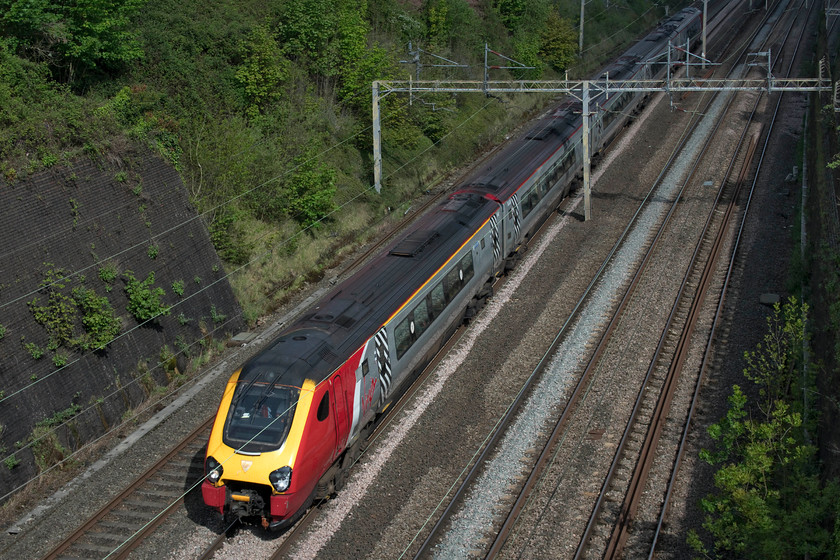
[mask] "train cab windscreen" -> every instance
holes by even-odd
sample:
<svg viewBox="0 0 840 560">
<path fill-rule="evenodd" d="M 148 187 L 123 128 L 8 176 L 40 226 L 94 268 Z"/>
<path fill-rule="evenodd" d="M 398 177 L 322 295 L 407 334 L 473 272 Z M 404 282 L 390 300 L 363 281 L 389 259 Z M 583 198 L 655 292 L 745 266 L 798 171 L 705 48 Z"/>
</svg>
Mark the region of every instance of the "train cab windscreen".
<svg viewBox="0 0 840 560">
<path fill-rule="evenodd" d="M 300 393 L 299 388 L 279 384 L 274 381 L 275 376 L 269 374 L 255 377 L 249 380 L 241 380 L 237 383 L 225 423 L 223 434 L 223 443 L 239 451 L 250 453 L 258 453 L 276 450 L 282 446 L 288 435 Z"/>
</svg>

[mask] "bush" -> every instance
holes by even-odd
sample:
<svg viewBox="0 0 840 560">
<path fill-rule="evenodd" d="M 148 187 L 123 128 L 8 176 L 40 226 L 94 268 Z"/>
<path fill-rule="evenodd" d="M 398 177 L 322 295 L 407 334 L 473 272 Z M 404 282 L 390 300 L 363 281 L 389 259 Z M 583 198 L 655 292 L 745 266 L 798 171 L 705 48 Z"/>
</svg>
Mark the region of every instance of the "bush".
<svg viewBox="0 0 840 560">
<path fill-rule="evenodd" d="M 801 393 L 813 391 L 812 366 L 803 363 L 802 349 L 808 339 L 803 337 L 808 308 L 792 298 L 783 306 L 776 304 L 773 317 L 768 318 L 768 332 L 755 351 L 746 353 L 745 377 L 758 385 L 760 397 L 757 403 L 749 407 L 747 397 L 738 385 L 733 386 L 729 409 L 721 421 L 709 427 L 709 433 L 716 444 L 714 450 L 702 450 L 700 457 L 719 468 L 714 474 L 715 493 L 700 501 L 706 515 L 703 527 L 710 535 L 712 543 L 708 548 L 695 530 L 689 535 L 689 545 L 706 557 L 770 558 L 833 557 L 832 529 L 838 516 L 837 504 L 840 488 L 835 480 L 821 485 L 816 447 L 810 443 L 803 419 Z"/>
<path fill-rule="evenodd" d="M 42 306 L 40 297 L 36 297 L 29 301 L 28 305 L 36 321 L 46 329 L 52 342 L 57 346 L 64 344 L 72 347 L 74 336 L 74 324 L 77 310 L 74 300 L 64 293 L 66 272 L 60 268 L 52 268 L 51 264 L 47 263 L 48 269 L 42 282 L 40 292 L 46 295 L 46 302 Z"/>
<path fill-rule="evenodd" d="M 82 287 L 75 287 L 72 293 L 77 306 L 82 315 L 82 323 L 87 333 L 78 339 L 78 345 L 83 351 L 101 349 L 118 335 L 121 329 L 121 320 L 116 315 L 107 297 L 98 297 L 93 290 Z"/>
<path fill-rule="evenodd" d="M 83 2 L 32 2 L 25 0 L 0 0 L 0 28 L 5 36 L 13 37 L 19 51 L 36 59 L 48 61 L 56 73 L 62 75 L 69 84 L 78 74 L 100 69 L 112 69 L 142 56 L 142 49 L 133 32 L 129 30 L 129 21 L 139 10 L 146 0 L 125 0 L 121 2 L 113 2 L 106 0 L 87 0 Z"/>
<path fill-rule="evenodd" d="M 126 283 L 125 290 L 129 301 L 127 307 L 128 311 L 140 322 L 145 322 L 161 315 L 169 315 L 170 308 L 161 302 L 161 298 L 165 295 L 165 291 L 159 287 L 153 287 L 155 280 L 154 272 L 150 272 L 146 279 L 142 281 L 137 280 L 131 271 L 127 271 L 122 275 Z"/>
</svg>

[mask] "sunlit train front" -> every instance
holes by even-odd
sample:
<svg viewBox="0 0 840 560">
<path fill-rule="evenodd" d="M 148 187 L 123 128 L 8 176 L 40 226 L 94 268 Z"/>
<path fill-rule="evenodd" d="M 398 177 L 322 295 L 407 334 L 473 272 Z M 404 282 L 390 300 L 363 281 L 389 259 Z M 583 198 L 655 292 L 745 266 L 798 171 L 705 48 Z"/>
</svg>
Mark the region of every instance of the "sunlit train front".
<svg viewBox="0 0 840 560">
<path fill-rule="evenodd" d="M 281 530 L 294 522 L 314 500 L 339 491 L 374 422 L 416 375 L 425 367 L 459 325 L 474 316 L 492 294 L 492 280 L 514 266 L 533 233 L 558 206 L 582 171 L 580 102 L 566 100 L 468 176 L 448 199 L 413 223 L 405 235 L 339 285 L 231 376 L 223 395 L 208 444 L 202 490 L 204 502 L 226 516 L 255 520 L 268 529 Z M 645 62 L 662 53 L 670 40 L 681 43 L 696 36 L 700 29 L 700 12 L 694 7 L 675 14 L 606 69 L 614 80 L 647 76 L 654 72 Z M 595 96 L 592 103 L 600 109 L 590 128 L 594 154 L 619 131 L 643 101 L 643 94 L 628 92 L 606 98 Z"/>
<path fill-rule="evenodd" d="M 305 359 L 324 335 L 316 330 L 301 330 L 276 340 L 272 348 L 247 364 L 229 379 L 209 441 L 205 468 L 208 475 L 201 487 L 205 503 L 232 517 L 258 518 L 265 528 L 282 529 L 291 522 L 294 514 L 306 507 L 315 496 L 318 479 L 310 474 L 327 472 L 336 460 L 336 452 L 345 448 L 353 418 L 347 404 L 355 402 L 355 371 L 361 351 L 327 380 L 317 384 L 310 374 L 312 367 Z M 324 496 L 336 489 L 332 486 L 320 489 Z M 350 385 L 346 389 L 343 383 L 345 377 Z"/>
</svg>

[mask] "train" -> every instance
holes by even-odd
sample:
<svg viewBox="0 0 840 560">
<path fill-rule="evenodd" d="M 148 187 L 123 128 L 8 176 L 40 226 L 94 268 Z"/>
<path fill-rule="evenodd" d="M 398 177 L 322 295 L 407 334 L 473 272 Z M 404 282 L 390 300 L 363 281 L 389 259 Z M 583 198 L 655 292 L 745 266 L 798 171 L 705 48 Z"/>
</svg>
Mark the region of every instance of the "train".
<svg viewBox="0 0 840 560">
<path fill-rule="evenodd" d="M 202 501 L 228 519 L 254 522 L 271 531 L 280 531 L 292 525 L 314 502 L 340 491 L 375 422 L 428 363 L 460 325 L 474 317 L 493 294 L 493 281 L 513 268 L 537 229 L 568 195 L 582 174 L 581 103 L 568 97 L 457 184 L 452 194 L 418 219 L 390 245 L 316 303 L 230 376 L 223 393 L 207 446 Z M 603 70 L 611 80 L 645 78 L 663 70 L 647 63 L 666 50 L 668 43 L 682 44 L 700 35 L 700 10 L 688 7 L 670 17 Z M 644 103 L 644 94 L 627 92 L 592 98 L 599 109 L 591 122 L 591 144 L 595 153 L 608 143 Z"/>
</svg>

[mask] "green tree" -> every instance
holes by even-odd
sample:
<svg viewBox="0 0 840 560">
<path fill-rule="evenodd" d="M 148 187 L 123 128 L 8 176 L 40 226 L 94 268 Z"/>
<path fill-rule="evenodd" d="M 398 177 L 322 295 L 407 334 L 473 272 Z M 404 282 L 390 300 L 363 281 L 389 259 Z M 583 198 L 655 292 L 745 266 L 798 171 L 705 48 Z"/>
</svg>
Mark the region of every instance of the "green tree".
<svg viewBox="0 0 840 560">
<path fill-rule="evenodd" d="M 427 34 L 426 38 L 431 48 L 438 47 L 442 47 L 448 45 L 451 32 L 451 23 L 449 19 L 449 0 L 430 0 L 426 3 L 425 12 Z"/>
<path fill-rule="evenodd" d="M 805 324 L 809 306 L 804 302 L 800 305 L 795 297 L 791 297 L 785 305 L 775 304 L 773 314 L 767 317 L 767 330 L 763 338 L 763 342 L 758 344 L 754 351 L 745 352 L 744 356 L 747 366 L 744 370 L 745 377 L 758 385 L 761 398 L 760 409 L 768 416 L 774 404 L 777 400 L 790 398 L 792 389 L 797 386 L 802 368 L 802 355 L 803 343 L 807 342 Z"/>
<path fill-rule="evenodd" d="M 288 62 L 283 56 L 277 42 L 269 29 L 268 25 L 261 25 L 256 27 L 242 44 L 241 49 L 243 60 L 235 74 L 236 79 L 243 88 L 246 100 L 246 113 L 250 120 L 255 119 L 268 104 L 278 100 L 281 96 L 280 89 L 289 72 Z"/>
<path fill-rule="evenodd" d="M 332 43 L 338 23 L 336 3 L 328 0 L 291 0 L 284 4 L 280 22 L 278 26 L 278 38 L 288 56 L 300 60 L 310 62 L 314 71 L 325 76 L 333 76 L 336 70 L 337 57 Z"/>
<path fill-rule="evenodd" d="M 112 70 L 127 62 L 140 58 L 143 54 L 139 41 L 130 26 L 131 19 L 145 3 L 145 0 L 124 0 L 116 2 L 105 0 L 0 0 L 0 27 L 4 35 L 14 37 L 17 41 L 18 51 L 38 61 L 47 61 L 69 84 L 81 73 L 92 70 Z"/>
<path fill-rule="evenodd" d="M 500 19 L 506 28 L 511 32 L 517 30 L 520 22 L 525 15 L 527 4 L 524 0 L 495 0 L 494 7 L 499 15 Z"/>
<path fill-rule="evenodd" d="M 798 396 L 803 385 L 790 373 L 802 367 L 801 354 L 807 307 L 792 298 L 783 306 L 776 305 L 762 345 L 746 355 L 748 366 L 744 371 L 745 376 L 757 384 L 761 393 L 760 414 L 754 415 L 746 396 L 738 385 L 734 385 L 726 416 L 707 430 L 715 443 L 715 450 L 702 450 L 701 458 L 718 468 L 713 477 L 716 492 L 700 501 L 706 515 L 703 527 L 711 537 L 712 544 L 708 549 L 699 534 L 693 531 L 688 542 L 697 551 L 709 557 L 769 558 L 824 557 L 832 552 L 832 534 L 837 516 L 838 485 L 835 481 L 821 485 L 815 447 L 808 441 L 800 412 L 794 409 L 802 405 Z M 811 386 L 811 378 L 805 376 L 806 388 Z"/>
<path fill-rule="evenodd" d="M 543 64 L 539 57 L 540 41 L 538 36 L 529 32 L 519 32 L 514 36 L 513 43 L 516 60 L 525 66 L 532 67 L 531 69 L 513 70 L 514 76 L 521 79 L 538 79 L 542 76 Z"/>
<path fill-rule="evenodd" d="M 287 184 L 288 206 L 287 214 L 305 228 L 310 227 L 317 228 L 321 220 L 329 215 L 336 208 L 333 200 L 336 190 L 336 173 L 334 169 L 324 164 L 317 163 L 313 158 L 308 157 L 305 161 L 301 161 Z"/>
<path fill-rule="evenodd" d="M 543 61 L 556 71 L 561 72 L 570 66 L 576 59 L 578 40 L 577 32 L 569 20 L 561 17 L 557 13 L 551 12 L 540 35 L 540 41 L 539 54 Z"/>
</svg>

